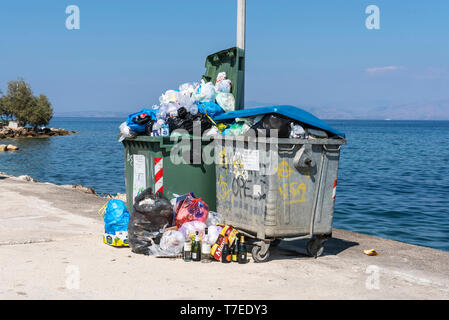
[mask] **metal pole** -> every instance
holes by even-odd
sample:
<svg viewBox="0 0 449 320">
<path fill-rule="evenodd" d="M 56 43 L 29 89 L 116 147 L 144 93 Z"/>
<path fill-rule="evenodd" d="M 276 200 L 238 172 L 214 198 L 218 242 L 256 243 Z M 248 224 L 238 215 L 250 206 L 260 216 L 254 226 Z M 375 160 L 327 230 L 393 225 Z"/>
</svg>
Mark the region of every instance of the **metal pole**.
<svg viewBox="0 0 449 320">
<path fill-rule="evenodd" d="M 237 47 L 242 49 L 245 50 L 246 25 L 246 0 L 238 0 L 237 24 Z"/>
</svg>

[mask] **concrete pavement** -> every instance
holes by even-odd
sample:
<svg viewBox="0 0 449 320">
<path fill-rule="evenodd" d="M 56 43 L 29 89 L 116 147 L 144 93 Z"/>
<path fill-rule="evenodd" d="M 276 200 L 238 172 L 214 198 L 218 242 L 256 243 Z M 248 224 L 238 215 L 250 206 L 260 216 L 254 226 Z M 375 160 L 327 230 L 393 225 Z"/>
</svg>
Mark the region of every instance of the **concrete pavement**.
<svg viewBox="0 0 449 320">
<path fill-rule="evenodd" d="M 305 241 L 284 242 L 272 251 L 272 260 L 261 264 L 251 262 L 245 265 L 213 263 L 207 264 L 171 259 L 163 259 L 133 254 L 129 248 L 112 248 L 102 243 L 103 223 L 96 211 L 108 200 L 70 188 L 48 184 L 28 182 L 0 175 L 0 299 L 449 299 L 449 253 L 336 229 L 331 240 L 326 243 L 324 255 L 316 259 L 305 256 Z M 379 252 L 381 256 L 365 256 L 361 250 L 373 248 Z"/>
</svg>

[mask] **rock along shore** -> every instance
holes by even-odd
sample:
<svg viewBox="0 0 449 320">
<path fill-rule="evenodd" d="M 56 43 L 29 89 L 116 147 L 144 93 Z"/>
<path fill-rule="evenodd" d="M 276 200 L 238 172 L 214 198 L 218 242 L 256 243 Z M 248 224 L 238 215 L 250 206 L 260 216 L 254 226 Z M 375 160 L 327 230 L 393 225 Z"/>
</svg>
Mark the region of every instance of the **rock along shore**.
<svg viewBox="0 0 449 320">
<path fill-rule="evenodd" d="M 75 131 L 69 131 L 64 129 L 48 128 L 41 128 L 36 130 L 33 128 L 27 128 L 21 127 L 15 128 L 5 127 L 1 128 L 0 126 L 0 139 L 11 138 L 47 138 L 53 136 L 64 136 L 74 134 L 77 132 Z"/>
</svg>

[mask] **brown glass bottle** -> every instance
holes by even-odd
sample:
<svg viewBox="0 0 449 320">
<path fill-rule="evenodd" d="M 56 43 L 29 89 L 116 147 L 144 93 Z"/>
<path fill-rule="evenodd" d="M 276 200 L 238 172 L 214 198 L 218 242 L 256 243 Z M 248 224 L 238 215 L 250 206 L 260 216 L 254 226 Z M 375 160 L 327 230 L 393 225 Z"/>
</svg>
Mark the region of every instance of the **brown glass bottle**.
<svg viewBox="0 0 449 320">
<path fill-rule="evenodd" d="M 228 237 L 225 237 L 225 243 L 222 252 L 222 258 L 221 256 L 222 263 L 230 263 L 231 261 L 231 254 L 228 242 Z"/>
</svg>

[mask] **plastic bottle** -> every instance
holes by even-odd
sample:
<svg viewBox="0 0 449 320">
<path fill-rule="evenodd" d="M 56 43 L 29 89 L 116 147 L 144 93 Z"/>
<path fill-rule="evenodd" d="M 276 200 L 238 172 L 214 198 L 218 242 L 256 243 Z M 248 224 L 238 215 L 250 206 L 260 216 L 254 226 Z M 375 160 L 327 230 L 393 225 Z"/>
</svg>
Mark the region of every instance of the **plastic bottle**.
<svg viewBox="0 0 449 320">
<path fill-rule="evenodd" d="M 169 129 L 169 125 L 166 123 L 164 123 L 161 127 L 160 131 L 160 135 L 164 137 L 166 137 L 170 136 Z"/>
</svg>

